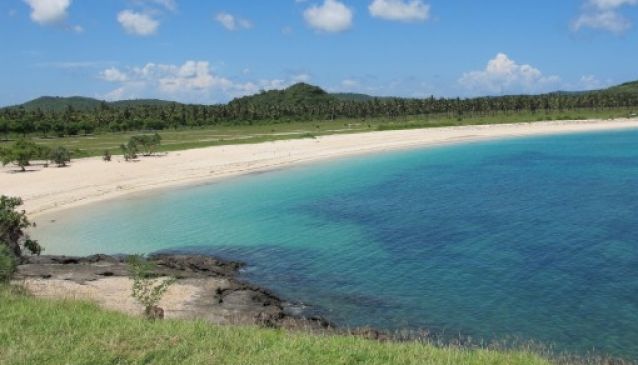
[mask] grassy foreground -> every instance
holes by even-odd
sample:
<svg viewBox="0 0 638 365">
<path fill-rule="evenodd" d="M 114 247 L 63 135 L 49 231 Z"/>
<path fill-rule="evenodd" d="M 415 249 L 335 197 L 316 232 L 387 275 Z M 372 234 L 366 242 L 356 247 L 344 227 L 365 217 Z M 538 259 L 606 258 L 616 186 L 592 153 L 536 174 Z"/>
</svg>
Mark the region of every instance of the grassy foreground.
<svg viewBox="0 0 638 365">
<path fill-rule="evenodd" d="M 351 337 L 321 336 L 250 327 L 216 326 L 196 321 L 164 321 L 154 322 L 102 310 L 92 304 L 74 301 L 56 301 L 36 299 L 8 289 L 0 284 L 0 364 L 239 364 L 412 364 L 427 365 L 476 364 L 531 365 L 550 364 L 549 361 L 531 353 L 514 351 L 472 350 L 450 347 L 443 348 L 413 343 L 382 343 Z"/>
</svg>

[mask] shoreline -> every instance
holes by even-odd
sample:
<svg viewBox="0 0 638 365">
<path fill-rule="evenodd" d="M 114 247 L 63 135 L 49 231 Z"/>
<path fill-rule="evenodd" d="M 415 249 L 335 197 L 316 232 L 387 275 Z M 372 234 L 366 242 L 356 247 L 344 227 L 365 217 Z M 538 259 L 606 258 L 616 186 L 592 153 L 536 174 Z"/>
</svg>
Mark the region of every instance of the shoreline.
<svg viewBox="0 0 638 365">
<path fill-rule="evenodd" d="M 638 119 L 557 121 L 431 128 L 330 135 L 309 139 L 286 140 L 243 145 L 226 145 L 172 152 L 164 156 L 143 157 L 137 162 L 124 162 L 120 155 L 108 163 L 98 158 L 75 159 L 68 168 L 33 168 L 27 173 L 12 173 L 13 169 L 9 166 L 0 169 L 0 190 L 2 194 L 21 197 L 24 202 L 23 208 L 31 218 L 46 214 L 135 193 L 140 193 L 160 189 L 209 183 L 225 178 L 273 170 L 319 161 L 359 155 L 409 149 L 424 148 L 463 143 L 536 136 L 589 132 L 613 131 L 638 128 Z"/>
<path fill-rule="evenodd" d="M 349 333 L 363 337 L 376 335 L 375 339 L 390 339 L 379 331 L 370 329 L 361 329 L 350 332 L 340 329 L 322 317 L 306 314 L 296 309 L 296 305 L 284 299 L 268 289 L 239 279 L 239 270 L 247 265 L 242 262 L 225 260 L 210 256 L 164 253 L 149 254 L 146 260 L 154 266 L 149 272 L 155 277 L 174 277 L 175 281 L 158 303 L 166 319 L 181 320 L 199 320 L 218 325 L 253 325 L 269 328 L 278 328 L 319 333 Z M 133 282 L 125 256 L 115 256 L 98 254 L 88 256 L 66 256 L 48 255 L 23 257 L 11 282 L 24 288 L 32 295 L 38 298 L 64 300 L 82 300 L 92 302 L 104 309 L 140 317 L 144 312 L 144 307 L 131 296 Z"/>
</svg>

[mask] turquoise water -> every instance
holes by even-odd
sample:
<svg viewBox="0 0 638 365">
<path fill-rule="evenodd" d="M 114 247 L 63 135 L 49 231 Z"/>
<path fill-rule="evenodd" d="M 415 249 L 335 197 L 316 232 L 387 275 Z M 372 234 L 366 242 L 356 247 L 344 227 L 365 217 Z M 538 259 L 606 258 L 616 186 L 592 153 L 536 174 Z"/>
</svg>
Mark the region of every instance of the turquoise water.
<svg viewBox="0 0 638 365">
<path fill-rule="evenodd" d="M 427 329 L 452 336 L 469 336 L 487 341 L 515 337 L 523 341 L 532 340 L 554 345 L 557 350 L 584 353 L 592 351 L 638 360 L 638 130 L 514 139 L 356 157 L 230 179 L 215 184 L 170 190 L 108 202 L 39 219 L 36 234 L 50 254 L 141 253 L 172 249 L 209 253 L 250 263 L 243 277 L 272 289 L 288 299 L 312 305 L 307 310 L 320 313 L 342 326 L 370 325 L 388 329 Z"/>
</svg>

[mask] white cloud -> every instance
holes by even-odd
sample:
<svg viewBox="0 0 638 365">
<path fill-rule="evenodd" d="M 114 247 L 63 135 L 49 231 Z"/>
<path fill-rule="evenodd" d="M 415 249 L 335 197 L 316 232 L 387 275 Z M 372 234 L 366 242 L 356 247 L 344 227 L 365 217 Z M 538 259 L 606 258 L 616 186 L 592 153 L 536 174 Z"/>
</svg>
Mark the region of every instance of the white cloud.
<svg viewBox="0 0 638 365">
<path fill-rule="evenodd" d="M 512 60 L 505 53 L 498 53 L 495 58 L 490 60 L 484 70 L 477 71 L 473 71 L 466 73 L 459 79 L 459 83 L 465 88 L 473 93 L 482 94 L 486 93 L 491 94 L 520 93 L 538 92 L 547 91 L 549 87 L 555 87 L 559 83 L 560 78 L 556 76 L 546 76 L 539 70 L 530 65 L 526 64 L 521 65 Z"/>
<path fill-rule="evenodd" d="M 632 27 L 632 22 L 620 12 L 622 7 L 627 6 L 638 5 L 638 0 L 588 0 L 584 2 L 580 15 L 576 19 L 572 21 L 571 26 L 572 30 L 576 32 L 586 28 L 597 30 L 606 31 L 616 34 L 621 34 Z"/>
<path fill-rule="evenodd" d="M 126 74 L 118 69 L 114 67 L 113 67 L 106 69 L 100 73 L 100 77 L 105 80 L 111 82 L 124 82 L 128 81 L 128 78 Z"/>
<path fill-rule="evenodd" d="M 307 83 L 311 80 L 311 76 L 308 74 L 304 73 L 300 73 L 292 76 L 291 81 L 294 83 L 301 83 L 299 82 Z"/>
<path fill-rule="evenodd" d="M 68 15 L 67 11 L 71 4 L 71 0 L 24 0 L 27 5 L 31 8 L 30 18 L 35 22 L 42 25 L 47 25 L 63 23 Z"/>
<path fill-rule="evenodd" d="M 100 72 L 98 76 L 105 81 L 119 85 L 115 89 L 103 96 L 109 100 L 115 100 L 127 98 L 158 97 L 187 102 L 194 102 L 209 103 L 225 101 L 231 98 L 255 93 L 260 90 L 277 89 L 283 88 L 301 80 L 307 80 L 310 76 L 303 74 L 296 75 L 286 80 L 281 79 L 250 81 L 238 81 L 216 74 L 211 67 L 209 61 L 198 61 L 190 60 L 181 65 L 149 63 L 141 67 L 134 67 L 125 69 L 110 67 Z"/>
<path fill-rule="evenodd" d="M 305 10 L 303 15 L 306 22 L 309 26 L 319 31 L 333 33 L 345 31 L 352 27 L 353 19 L 353 11 L 348 7 L 342 3 L 336 0 L 324 0 L 323 5 L 314 5 Z"/>
<path fill-rule="evenodd" d="M 360 82 L 356 80 L 352 79 L 344 79 L 343 81 L 342 79 L 341 85 L 343 88 L 348 89 L 358 88 L 360 86 Z"/>
<path fill-rule="evenodd" d="M 428 20 L 430 15 L 430 5 L 424 3 L 420 0 L 410 0 L 406 1 L 402 0 L 374 0 L 370 5 L 368 9 L 372 16 L 388 20 L 408 22 L 420 22 Z"/>
<path fill-rule="evenodd" d="M 219 12 L 215 17 L 215 20 L 225 28 L 228 30 L 233 31 L 244 29 L 249 29 L 253 27 L 252 22 L 246 19 L 239 18 L 231 14 L 223 12 Z"/>
<path fill-rule="evenodd" d="M 147 14 L 140 13 L 129 10 L 125 10 L 118 13 L 117 18 L 118 21 L 127 33 L 140 36 L 147 36 L 155 34 L 159 26 L 159 22 Z"/>
<path fill-rule="evenodd" d="M 624 5 L 636 5 L 638 2 L 638 0 L 589 0 L 588 2 L 593 6 L 597 7 L 600 9 L 614 9 L 620 7 Z"/>
</svg>

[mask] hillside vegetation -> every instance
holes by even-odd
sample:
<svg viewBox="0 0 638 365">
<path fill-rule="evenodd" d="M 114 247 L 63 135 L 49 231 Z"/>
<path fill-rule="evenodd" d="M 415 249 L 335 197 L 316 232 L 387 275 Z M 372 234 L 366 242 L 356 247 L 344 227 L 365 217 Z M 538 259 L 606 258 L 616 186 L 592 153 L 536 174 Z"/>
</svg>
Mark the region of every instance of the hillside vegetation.
<svg viewBox="0 0 638 365">
<path fill-rule="evenodd" d="M 438 347 L 413 343 L 382 343 L 351 337 L 322 336 L 251 327 L 216 326 L 196 321 L 150 321 L 101 310 L 97 306 L 82 302 L 41 300 L 19 294 L 0 285 L 0 363 L 5 364 L 230 364 L 294 365 L 299 364 L 354 364 L 477 365 L 549 365 L 549 361 L 528 351 L 498 351 L 486 349 L 467 349 L 452 347 Z"/>
<path fill-rule="evenodd" d="M 61 144 L 73 152 L 75 157 L 100 154 L 106 149 L 116 148 L 128 139 L 120 134 L 138 134 L 142 131 L 161 131 L 162 136 L 167 136 L 163 151 L 233 143 L 250 143 L 295 138 L 308 138 L 320 135 L 381 130 L 421 128 L 464 125 L 525 122 L 549 120 L 634 117 L 638 111 L 638 83 L 634 82 L 599 91 L 571 93 L 565 92 L 537 95 L 519 95 L 465 99 L 427 98 L 423 99 L 377 98 L 361 94 L 330 94 L 318 87 L 301 83 L 282 90 L 263 91 L 255 95 L 239 98 L 222 105 L 188 105 L 159 100 L 130 100 L 109 103 L 89 98 L 59 98 L 43 97 L 20 106 L 0 109 L 0 147 L 7 140 L 25 137 L 35 139 L 40 143 L 54 147 Z"/>
<path fill-rule="evenodd" d="M 43 96 L 20 105 L 9 107 L 9 109 L 22 108 L 27 111 L 35 111 L 39 110 L 45 112 L 63 112 L 69 108 L 78 111 L 89 111 L 100 108 L 108 107 L 121 108 L 147 105 L 152 106 L 158 106 L 171 104 L 175 104 L 175 102 L 153 99 L 137 99 L 108 102 L 92 98 L 76 96 L 72 97 L 61 97 Z"/>
</svg>

